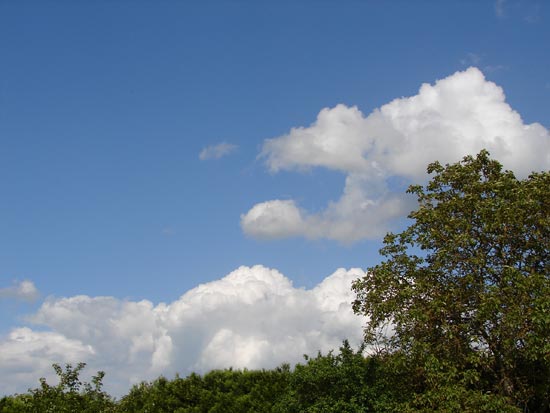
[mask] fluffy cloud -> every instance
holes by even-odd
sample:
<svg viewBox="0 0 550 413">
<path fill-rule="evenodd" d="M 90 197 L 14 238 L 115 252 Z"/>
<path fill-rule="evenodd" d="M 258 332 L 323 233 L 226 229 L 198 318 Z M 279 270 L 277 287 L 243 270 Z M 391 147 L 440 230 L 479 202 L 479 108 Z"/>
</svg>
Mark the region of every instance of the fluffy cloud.
<svg viewBox="0 0 550 413">
<path fill-rule="evenodd" d="M 307 227 L 301 212 L 293 200 L 275 200 L 256 204 L 244 217 L 243 215 L 241 224 L 246 233 L 260 239 L 266 239 L 277 238 L 301 234 Z"/>
<path fill-rule="evenodd" d="M 36 386 L 38 376 L 51 376 L 51 362 L 59 363 L 83 361 L 89 363 L 89 373 L 102 369 L 107 372 L 106 383 L 110 391 L 120 395 L 127 391 L 131 383 L 164 375 L 182 374 L 232 366 L 238 368 L 271 368 L 284 362 L 297 363 L 305 353 L 312 354 L 338 347 L 345 337 L 355 344 L 360 343 L 364 319 L 353 315 L 351 308 L 353 294 L 350 289 L 351 281 L 365 275 L 361 269 L 338 270 L 312 289 L 294 288 L 290 280 L 277 271 L 261 266 L 241 267 L 219 280 L 201 285 L 189 291 L 170 304 L 161 303 L 157 305 L 145 300 L 137 302 L 120 300 L 112 297 L 79 296 L 64 298 L 49 298 L 28 320 L 48 331 L 37 331 L 28 327 L 16 328 L 0 341 L 0 387 L 10 393 Z"/>
<path fill-rule="evenodd" d="M 293 128 L 288 134 L 265 141 L 260 157 L 264 159 L 270 171 L 291 170 L 299 171 L 320 167 L 346 173 L 346 183 L 340 199 L 329 204 L 323 212 L 313 214 L 303 210 L 292 200 L 273 200 L 257 204 L 241 217 L 241 226 L 246 234 L 260 238 L 278 238 L 296 236 L 333 239 L 346 243 L 365 238 L 375 238 L 387 231 L 394 220 L 407 214 L 411 207 L 411 200 L 395 190 L 389 182 L 423 183 L 426 179 L 425 169 L 428 163 L 438 160 L 444 163 L 457 161 L 467 154 L 476 154 L 484 147 L 507 168 L 524 177 L 533 170 L 549 169 L 550 165 L 550 135 L 548 130 L 538 123 L 524 124 L 519 114 L 506 103 L 503 90 L 493 82 L 487 81 L 478 69 L 470 68 L 438 81 L 434 85 L 423 84 L 416 96 L 396 99 L 365 116 L 358 108 L 341 105 L 321 110 L 315 122 L 308 127 Z"/>
<path fill-rule="evenodd" d="M 199 160 L 207 160 L 218 159 L 229 154 L 235 150 L 238 146 L 224 142 L 219 144 L 215 145 L 208 146 L 202 149 L 199 155 Z"/>
<path fill-rule="evenodd" d="M 93 347 L 85 344 L 78 340 L 71 339 L 57 332 L 48 332 L 34 331 L 27 327 L 14 328 L 5 339 L 0 341 L 0 387 L 2 391 L 0 395 L 26 391 L 29 387 L 38 387 L 38 377 L 45 377 L 49 380 L 53 379 L 52 363 L 62 361 L 68 363 L 75 363 L 92 358 L 95 354 Z"/>
<path fill-rule="evenodd" d="M 32 301 L 36 300 L 39 296 L 39 292 L 32 281 L 26 280 L 14 283 L 11 287 L 0 288 L 0 298 L 12 298 L 25 301 Z"/>
</svg>

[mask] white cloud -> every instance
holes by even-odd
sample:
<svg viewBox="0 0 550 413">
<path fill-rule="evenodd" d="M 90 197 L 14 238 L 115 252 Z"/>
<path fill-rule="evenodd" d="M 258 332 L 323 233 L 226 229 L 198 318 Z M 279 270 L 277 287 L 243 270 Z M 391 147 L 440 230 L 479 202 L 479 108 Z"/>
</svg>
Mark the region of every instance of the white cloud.
<svg viewBox="0 0 550 413">
<path fill-rule="evenodd" d="M 84 344 L 79 340 L 71 339 L 57 332 L 48 332 L 34 331 L 27 327 L 14 328 L 5 339 L 0 341 L 0 387 L 2 391 L 0 395 L 25 392 L 29 388 L 37 387 L 39 377 L 46 377 L 51 383 L 54 377 L 51 363 L 61 361 L 73 364 L 93 357 L 95 353 L 92 346 Z"/>
<path fill-rule="evenodd" d="M 11 298 L 26 301 L 32 301 L 36 300 L 39 296 L 39 292 L 32 281 L 26 280 L 19 282 L 15 282 L 11 287 L 0 288 L 0 298 Z"/>
<path fill-rule="evenodd" d="M 292 200 L 274 200 L 255 205 L 247 214 L 241 216 L 242 226 L 247 234 L 260 239 L 273 239 L 301 234 L 306 224 L 301 212 Z"/>
<path fill-rule="evenodd" d="M 350 304 L 354 297 L 350 288 L 352 280 L 365 275 L 361 269 L 338 270 L 311 290 L 294 288 L 290 280 L 277 271 L 261 266 L 241 267 L 219 280 L 198 286 L 171 303 L 154 305 L 148 301 L 125 301 L 110 297 L 79 296 L 64 298 L 49 298 L 29 320 L 45 328 L 49 331 L 36 331 L 27 327 L 17 328 L 0 341 L 0 387 L 7 392 L 24 391 L 29 387 L 35 387 L 40 376 L 51 375 L 51 363 L 88 362 L 90 374 L 100 369 L 107 371 L 106 382 L 109 391 L 119 394 L 127 392 L 131 383 L 163 375 L 186 374 L 192 371 L 204 372 L 214 368 L 234 367 L 239 368 L 270 368 L 285 362 L 300 362 L 303 355 L 337 348 L 345 337 L 356 345 L 361 341 L 364 319 L 353 314 Z"/>
<path fill-rule="evenodd" d="M 219 159 L 229 154 L 237 149 L 236 145 L 223 142 L 215 145 L 208 146 L 202 149 L 199 155 L 199 160 L 206 160 Z"/>
<path fill-rule="evenodd" d="M 308 238 L 326 238 L 348 243 L 364 238 L 376 238 L 386 232 L 397 217 L 405 216 L 411 208 L 411 200 L 393 189 L 389 182 L 396 179 L 408 183 L 422 183 L 427 179 L 425 171 L 428 163 L 438 160 L 444 163 L 457 161 L 467 154 L 475 154 L 485 148 L 506 167 L 522 177 L 534 170 L 548 169 L 550 165 L 550 132 L 538 123 L 524 124 L 519 114 L 506 103 L 503 90 L 493 82 L 487 81 L 478 69 L 473 67 L 438 81 L 434 85 L 423 84 L 415 96 L 396 99 L 365 116 L 358 108 L 341 105 L 321 110 L 315 122 L 311 126 L 293 128 L 288 134 L 265 141 L 260 157 L 264 158 L 270 171 L 291 170 L 303 171 L 315 167 L 321 167 L 346 173 L 346 183 L 340 199 L 329 204 L 323 212 L 313 214 L 303 210 L 292 200 L 272 200 L 255 205 L 241 217 L 241 226 L 246 234 L 260 238 L 279 238 L 291 236 L 302 236 Z"/>
</svg>

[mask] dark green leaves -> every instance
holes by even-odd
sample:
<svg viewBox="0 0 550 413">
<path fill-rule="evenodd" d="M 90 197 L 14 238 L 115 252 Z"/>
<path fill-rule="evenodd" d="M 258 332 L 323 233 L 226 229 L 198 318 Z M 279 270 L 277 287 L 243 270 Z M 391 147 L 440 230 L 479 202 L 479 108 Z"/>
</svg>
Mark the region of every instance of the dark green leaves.
<svg viewBox="0 0 550 413">
<path fill-rule="evenodd" d="M 402 352 L 424 370 L 427 378 L 431 370 L 426 367 L 436 360 L 443 370 L 437 374 L 452 378 L 448 385 L 465 385 L 465 390 L 491 393 L 537 412 L 539 404 L 548 406 L 550 382 L 548 311 L 550 300 L 549 250 L 550 172 L 533 174 L 525 180 L 518 180 L 510 171 L 504 171 L 497 161 L 490 159 L 487 151 L 483 151 L 475 157 L 467 156 L 460 163 L 443 166 L 436 162 L 428 166 L 428 172 L 435 174 L 426 186 L 413 186 L 408 189 L 418 197 L 418 209 L 409 214 L 414 223 L 402 233 L 388 235 L 381 253 L 386 260 L 371 269 L 366 277 L 355 282 L 353 287 L 358 296 L 354 304 L 355 311 L 370 317 L 365 332 L 366 342 L 379 344 L 389 353 Z M 379 333 L 389 321 L 394 326 L 395 334 L 388 338 Z M 535 369 L 543 376 L 533 378 L 532 373 Z"/>
</svg>

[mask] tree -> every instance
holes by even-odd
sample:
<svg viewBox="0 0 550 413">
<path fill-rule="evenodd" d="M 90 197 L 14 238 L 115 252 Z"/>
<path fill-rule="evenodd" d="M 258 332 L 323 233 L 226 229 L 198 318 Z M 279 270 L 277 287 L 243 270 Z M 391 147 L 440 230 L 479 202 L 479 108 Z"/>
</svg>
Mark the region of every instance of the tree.
<svg viewBox="0 0 550 413">
<path fill-rule="evenodd" d="M 278 413 L 318 412 L 331 413 L 359 413 L 376 411 L 375 405 L 385 392 L 380 385 L 380 367 L 377 358 L 365 358 L 363 354 L 364 350 L 363 345 L 355 352 L 346 339 L 340 348 L 339 354 L 335 354 L 331 351 L 323 356 L 320 351 L 316 357 L 305 356 L 306 364 L 297 364 L 290 378 L 289 387 L 273 408 L 271 412 Z"/>
<path fill-rule="evenodd" d="M 226 413 L 235 412 L 243 413 L 250 412 L 259 413 L 272 411 L 271 407 L 287 391 L 290 372 L 288 364 L 272 370 L 238 370 L 228 369 L 211 371 L 203 376 L 194 373 L 185 378 L 177 377 L 171 381 L 161 377 L 149 383 L 144 382 L 133 387 L 128 395 L 124 396 L 119 403 L 117 412 L 172 412 L 179 413 L 222 412 Z"/>
<path fill-rule="evenodd" d="M 85 367 L 86 363 L 78 363 L 75 368 L 70 364 L 66 364 L 63 370 L 59 364 L 53 364 L 54 369 L 59 378 L 59 383 L 54 386 L 47 383 L 46 379 L 41 378 L 39 388 L 29 390 L 29 394 L 16 396 L 13 400 L 19 402 L 18 410 L 12 411 L 25 412 L 42 413 L 51 412 L 60 413 L 64 412 L 71 413 L 81 412 L 84 413 L 109 412 L 114 411 L 115 405 L 110 396 L 102 390 L 102 381 L 104 377 L 104 373 L 100 371 L 97 375 L 92 377 L 91 383 L 82 382 L 79 377 L 81 370 Z M 2 411 L 11 411 L 7 409 Z"/>
<path fill-rule="evenodd" d="M 369 320 L 365 328 L 365 341 L 402 363 L 402 368 L 409 372 L 413 389 L 412 402 L 427 410 L 436 410 L 439 403 L 451 402 L 427 397 L 441 387 L 454 394 L 452 402 L 459 408 L 466 401 L 479 400 L 479 405 L 467 407 L 472 410 L 502 409 L 506 405 L 529 411 L 549 412 L 550 387 L 550 172 L 534 173 L 522 181 L 489 157 L 488 151 L 482 151 L 476 157 L 468 156 L 458 163 L 444 166 L 437 162 L 428 165 L 428 173 L 435 174 L 426 186 L 411 186 L 408 191 L 418 197 L 418 208 L 410 214 L 411 225 L 399 234 L 388 234 L 380 251 L 385 261 L 369 269 L 367 276 L 356 281 L 353 286 L 356 296 L 354 311 L 367 316 Z"/>
</svg>

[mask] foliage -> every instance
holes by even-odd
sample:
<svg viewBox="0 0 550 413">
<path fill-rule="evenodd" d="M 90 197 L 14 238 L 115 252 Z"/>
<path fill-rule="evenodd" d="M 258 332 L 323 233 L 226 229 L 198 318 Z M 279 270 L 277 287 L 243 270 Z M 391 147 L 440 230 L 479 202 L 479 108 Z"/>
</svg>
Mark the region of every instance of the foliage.
<svg viewBox="0 0 550 413">
<path fill-rule="evenodd" d="M 60 382 L 54 386 L 47 383 L 46 379 L 41 378 L 39 388 L 29 390 L 28 394 L 6 397 L 0 400 L 0 412 L 59 413 L 70 413 L 81 412 L 85 413 L 100 412 L 113 412 L 115 406 L 110 396 L 102 390 L 102 381 L 104 377 L 104 372 L 98 372 L 96 376 L 92 377 L 91 383 L 81 382 L 79 377 L 81 370 L 85 367 L 86 363 L 80 363 L 75 367 L 67 363 L 64 370 L 57 364 L 52 364 Z"/>
<path fill-rule="evenodd" d="M 362 412 L 373 411 L 370 405 L 378 393 L 375 385 L 379 365 L 377 361 L 365 358 L 362 353 L 363 349 L 355 351 L 345 341 L 337 355 L 331 352 L 326 355 L 319 354 L 314 358 L 307 357 L 304 365 L 298 364 L 293 371 L 287 364 L 271 370 L 214 370 L 202 376 L 194 373 L 185 378 L 177 376 L 171 380 L 161 377 L 151 382 L 144 382 L 134 386 L 118 403 L 101 390 L 102 372 L 92 379 L 92 385 L 86 383 L 82 384 L 79 375 L 85 364 L 79 364 L 74 368 L 68 364 L 64 371 L 57 365 L 53 365 L 60 379 L 58 385 L 52 387 L 42 378 L 40 388 L 30 390 L 27 394 L 5 397 L 0 400 L 0 412 L 118 412 L 122 413 L 169 412 L 185 413 L 246 412 L 254 413 L 271 412 Z"/>
<path fill-rule="evenodd" d="M 382 389 L 377 386 L 379 366 L 378 360 L 373 358 L 365 358 L 363 346 L 355 352 L 345 340 L 337 355 L 330 352 L 326 355 L 319 354 L 314 358 L 306 357 L 306 365 L 297 364 L 290 378 L 289 389 L 274 408 L 273 412 L 325 412 L 344 413 L 367 412 L 373 411 L 374 400 L 382 394 Z"/>
<path fill-rule="evenodd" d="M 315 358 L 306 357 L 306 364 L 297 364 L 293 371 L 287 364 L 272 370 L 253 371 L 228 369 L 212 371 L 203 376 L 192 374 L 186 378 L 177 377 L 170 381 L 162 377 L 150 383 L 142 383 L 134 387 L 119 403 L 119 412 L 176 412 L 180 413 L 217 412 L 263 412 L 286 413 L 301 412 L 350 413 L 375 411 L 374 405 L 385 393 L 384 387 L 377 384 L 380 380 L 379 374 L 380 364 L 376 358 L 365 358 L 362 347 L 356 351 L 351 348 L 348 342 L 344 341 L 339 353 L 318 354 Z"/>
<path fill-rule="evenodd" d="M 192 374 L 186 378 L 177 377 L 171 381 L 162 377 L 150 383 L 142 383 L 134 387 L 120 402 L 118 412 L 176 412 L 180 413 L 217 412 L 269 412 L 276 401 L 287 389 L 290 372 L 288 364 L 276 369 L 256 371 L 240 370 L 215 370 L 208 373 L 203 377 L 196 374 Z"/>
<path fill-rule="evenodd" d="M 550 391 L 550 268 L 549 260 L 550 230 L 550 172 L 534 173 L 524 180 L 518 180 L 510 171 L 503 171 L 499 163 L 490 159 L 487 151 L 483 151 L 475 157 L 467 156 L 459 163 L 443 166 L 437 162 L 428 166 L 428 173 L 436 173 L 426 187 L 412 186 L 408 190 L 418 197 L 419 208 L 409 215 L 413 222 L 403 233 L 386 235 L 381 253 L 387 260 L 370 269 L 367 276 L 355 282 L 353 288 L 357 295 L 353 310 L 370 318 L 365 331 L 366 343 L 377 345 L 382 352 L 400 355 L 410 366 L 407 370 L 414 378 L 410 405 L 426 411 L 504 411 L 515 406 L 526 411 L 548 411 Z M 394 334 L 385 334 L 387 328 L 393 329 Z M 476 400 L 477 406 L 466 406 Z"/>
<path fill-rule="evenodd" d="M 5 413 L 16 413 L 28 411 L 27 407 L 31 401 L 28 400 L 30 396 L 27 394 L 21 394 L 23 395 L 5 396 L 0 399 L 0 412 Z"/>
</svg>

